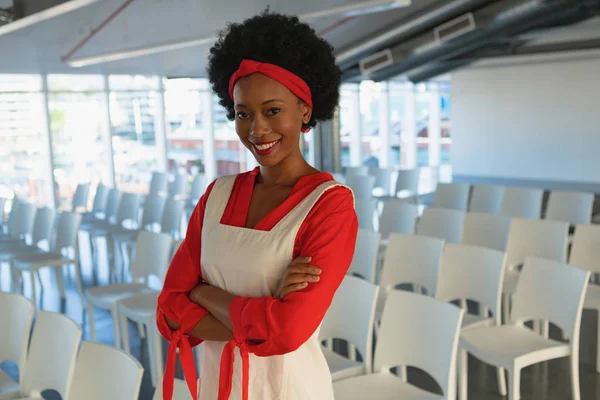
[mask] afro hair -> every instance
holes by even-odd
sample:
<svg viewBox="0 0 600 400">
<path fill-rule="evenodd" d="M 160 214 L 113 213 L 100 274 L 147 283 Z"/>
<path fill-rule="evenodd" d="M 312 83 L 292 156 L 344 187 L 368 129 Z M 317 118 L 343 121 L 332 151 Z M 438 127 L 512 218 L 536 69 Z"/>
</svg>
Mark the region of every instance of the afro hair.
<svg viewBox="0 0 600 400">
<path fill-rule="evenodd" d="M 228 93 L 229 78 L 238 69 L 243 58 L 277 65 L 297 75 L 307 83 L 311 91 L 313 106 L 311 120 L 303 127 L 314 127 L 317 122 L 331 119 L 338 104 L 341 79 L 341 71 L 335 63 L 332 46 L 326 41 L 318 36 L 312 28 L 295 17 L 266 11 L 242 22 L 229 24 L 226 29 L 220 32 L 218 40 L 210 50 L 207 69 L 208 77 L 214 91 L 220 98 L 220 103 L 227 111 L 227 117 L 231 120 L 235 119 L 234 104 Z"/>
</svg>

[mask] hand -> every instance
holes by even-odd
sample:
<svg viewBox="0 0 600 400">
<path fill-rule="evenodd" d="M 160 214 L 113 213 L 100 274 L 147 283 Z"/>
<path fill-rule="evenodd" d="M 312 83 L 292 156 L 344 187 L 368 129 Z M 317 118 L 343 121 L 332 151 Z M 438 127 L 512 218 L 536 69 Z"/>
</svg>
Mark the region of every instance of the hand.
<svg viewBox="0 0 600 400">
<path fill-rule="evenodd" d="M 287 268 L 273 297 L 283 300 L 290 293 L 301 290 L 307 287 L 309 282 L 318 282 L 320 279 L 321 270 L 315 266 L 307 264 L 311 261 L 311 257 L 299 257 L 292 261 L 292 262 Z"/>
</svg>

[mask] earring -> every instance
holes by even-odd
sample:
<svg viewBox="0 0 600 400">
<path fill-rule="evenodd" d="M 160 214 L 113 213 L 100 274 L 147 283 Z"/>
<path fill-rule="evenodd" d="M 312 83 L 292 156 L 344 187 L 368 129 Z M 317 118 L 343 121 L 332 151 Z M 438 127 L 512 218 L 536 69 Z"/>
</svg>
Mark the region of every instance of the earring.
<svg viewBox="0 0 600 400">
<path fill-rule="evenodd" d="M 310 131 L 312 129 L 309 127 L 302 127 L 301 130 L 302 133 L 306 133 Z"/>
</svg>

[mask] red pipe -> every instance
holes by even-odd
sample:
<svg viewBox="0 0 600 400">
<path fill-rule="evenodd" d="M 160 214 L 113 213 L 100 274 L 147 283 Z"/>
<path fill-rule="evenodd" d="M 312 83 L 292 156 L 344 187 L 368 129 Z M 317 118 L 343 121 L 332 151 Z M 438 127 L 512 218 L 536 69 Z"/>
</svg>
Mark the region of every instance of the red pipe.
<svg viewBox="0 0 600 400">
<path fill-rule="evenodd" d="M 348 16 L 338 21 L 332 25 L 325 28 L 318 32 L 318 36 L 322 36 L 330 32 L 344 24 L 354 19 L 356 17 L 354 16 Z"/>
<path fill-rule="evenodd" d="M 135 0 L 127 0 L 95 28 L 91 30 L 89 34 L 87 35 L 68 52 L 68 53 L 61 57 L 61 61 L 64 62 L 68 60 L 72 55 L 82 47 L 94 36 L 110 22 L 128 6 Z"/>
</svg>

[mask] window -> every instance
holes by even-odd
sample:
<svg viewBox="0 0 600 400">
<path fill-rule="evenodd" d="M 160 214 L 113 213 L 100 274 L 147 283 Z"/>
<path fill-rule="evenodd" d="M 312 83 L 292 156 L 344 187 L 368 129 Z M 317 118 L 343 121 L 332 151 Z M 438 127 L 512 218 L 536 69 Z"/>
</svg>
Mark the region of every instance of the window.
<svg viewBox="0 0 600 400">
<path fill-rule="evenodd" d="M 60 208 L 69 209 L 78 183 L 90 183 L 89 203 L 87 207 L 92 207 L 93 195 L 98 183 L 111 184 L 109 140 L 105 94 L 103 90 L 103 77 L 96 75 L 48 75 L 49 96 L 48 101 L 50 117 L 51 137 L 53 152 L 53 174 Z"/>
<path fill-rule="evenodd" d="M 379 134 L 379 103 L 381 96 L 381 85 L 372 81 L 362 81 L 359 86 L 360 94 L 361 133 L 361 147 L 360 151 L 362 164 L 375 167 L 379 165 L 379 151 L 381 147 L 381 142 Z"/>
<path fill-rule="evenodd" d="M 115 180 L 118 188 L 124 191 L 143 194 L 148 192 L 152 172 L 161 169 L 161 152 L 157 145 L 157 137 L 163 133 L 160 124 L 161 103 L 158 91 L 158 78 L 134 76 L 109 76 L 110 96 L 110 110 L 112 129 L 112 143 L 114 158 Z"/>
<path fill-rule="evenodd" d="M 419 84 L 415 86 L 416 92 L 416 123 L 417 145 L 417 165 L 420 167 L 429 165 L 429 133 L 428 129 L 429 125 L 431 94 L 427 90 L 426 84 Z"/>
<path fill-rule="evenodd" d="M 49 170 L 49 155 L 47 137 L 47 127 L 46 123 L 41 80 L 40 75 L 0 75 L 0 160 L 0 196 L 11 198 L 13 194 L 41 206 L 53 206 L 52 187 Z"/>
<path fill-rule="evenodd" d="M 194 175 L 205 172 L 204 147 L 205 138 L 213 133 L 206 122 L 210 108 L 205 103 L 209 92 L 208 81 L 204 79 L 167 79 L 165 85 L 166 123 L 168 171 L 172 173 L 186 173 Z"/>
<path fill-rule="evenodd" d="M 236 133 L 234 122 L 227 119 L 226 111 L 222 106 L 218 104 L 218 97 L 213 95 L 213 104 L 215 148 L 216 148 L 215 156 L 217 164 L 217 175 L 220 176 L 239 173 L 246 171 L 246 158 L 247 154 L 245 146 L 242 145 Z"/>
<path fill-rule="evenodd" d="M 452 144 L 452 131 L 451 108 L 451 96 L 450 94 L 451 86 L 449 82 L 442 82 L 440 87 L 441 93 L 441 164 L 451 164 L 450 151 Z"/>
<path fill-rule="evenodd" d="M 340 126 L 340 134 L 341 146 L 340 150 L 341 166 L 346 167 L 351 165 L 350 155 L 351 135 L 353 127 L 353 98 L 355 95 L 356 85 L 350 84 L 342 84 L 340 94 L 339 110 Z"/>
<path fill-rule="evenodd" d="M 400 165 L 400 160 L 405 158 L 401 154 L 407 147 L 402 141 L 402 133 L 404 128 L 406 108 L 406 96 L 408 92 L 412 91 L 412 85 L 407 83 L 395 82 L 389 82 L 389 107 L 390 129 L 390 139 L 391 153 L 390 166 L 396 166 Z"/>
</svg>

